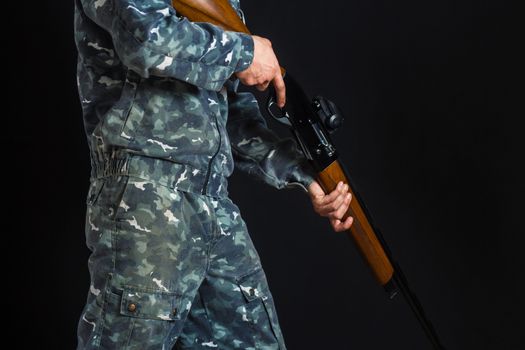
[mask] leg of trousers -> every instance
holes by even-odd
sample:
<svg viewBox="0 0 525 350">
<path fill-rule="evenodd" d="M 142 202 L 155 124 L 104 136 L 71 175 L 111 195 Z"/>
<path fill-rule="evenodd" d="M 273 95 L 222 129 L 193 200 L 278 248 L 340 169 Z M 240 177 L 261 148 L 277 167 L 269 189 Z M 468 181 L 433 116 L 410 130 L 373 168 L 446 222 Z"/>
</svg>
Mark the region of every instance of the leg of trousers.
<svg viewBox="0 0 525 350">
<path fill-rule="evenodd" d="M 228 198 L 215 198 L 193 193 L 178 191 L 162 185 L 129 176 L 110 176 L 92 182 L 88 196 L 86 223 L 86 242 L 92 252 L 88 264 L 91 277 L 91 283 L 86 304 L 80 318 L 78 328 L 78 349 L 285 349 L 284 343 L 273 301 L 260 260 L 237 208 Z"/>
</svg>

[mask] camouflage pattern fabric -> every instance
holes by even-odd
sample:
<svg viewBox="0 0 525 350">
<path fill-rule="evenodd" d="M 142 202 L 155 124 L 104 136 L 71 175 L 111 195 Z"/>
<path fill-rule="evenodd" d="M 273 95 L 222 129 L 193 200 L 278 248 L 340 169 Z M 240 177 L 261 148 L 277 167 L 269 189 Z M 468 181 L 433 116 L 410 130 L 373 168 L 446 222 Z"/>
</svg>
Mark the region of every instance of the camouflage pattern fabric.
<svg viewBox="0 0 525 350">
<path fill-rule="evenodd" d="M 214 197 L 180 190 L 158 182 L 156 174 L 150 174 L 149 179 L 140 178 L 145 172 L 127 165 L 132 159 L 121 158 L 106 160 L 106 166 L 99 164 L 98 169 L 103 169 L 91 184 L 88 196 L 86 222 L 86 241 L 92 253 L 89 260 L 91 279 L 88 298 L 78 326 L 78 349 L 173 349 L 285 349 L 272 297 L 257 253 L 250 238 L 237 206 L 227 197 Z"/>
<path fill-rule="evenodd" d="M 78 86 L 92 166 L 86 223 L 86 241 L 92 253 L 89 259 L 91 282 L 87 301 L 78 324 L 78 349 L 285 349 L 272 298 L 259 260 L 238 209 L 227 196 L 227 180 L 235 166 L 274 187 L 283 188 L 298 185 L 304 189 L 313 179 L 314 174 L 292 139 L 281 139 L 268 129 L 253 95 L 237 91 L 238 81 L 231 78 L 233 73 L 247 68 L 253 60 L 253 41 L 249 35 L 224 31 L 212 24 L 191 22 L 179 16 L 169 0 L 75 0 L 75 39 L 78 50 Z M 232 5 L 242 14 L 237 0 L 231 0 Z"/>
</svg>

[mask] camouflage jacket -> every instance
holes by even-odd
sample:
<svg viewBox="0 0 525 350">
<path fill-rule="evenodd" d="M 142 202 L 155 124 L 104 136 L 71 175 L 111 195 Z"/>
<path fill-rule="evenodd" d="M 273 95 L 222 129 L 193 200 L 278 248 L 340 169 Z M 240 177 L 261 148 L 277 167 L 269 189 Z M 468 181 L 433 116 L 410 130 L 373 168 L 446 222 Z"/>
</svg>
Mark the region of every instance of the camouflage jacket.
<svg viewBox="0 0 525 350">
<path fill-rule="evenodd" d="M 179 16 L 169 0 L 75 0 L 75 39 L 78 51 L 78 84 L 86 131 L 92 159 L 116 150 L 175 163 L 185 166 L 189 176 L 206 174 L 206 181 L 227 177 L 232 173 L 235 159 L 235 166 L 278 188 L 298 184 L 307 185 L 312 179 L 312 172 L 292 139 L 281 139 L 268 129 L 252 94 L 237 92 L 238 81 L 229 77 L 234 73 L 246 69 L 253 60 L 253 40 L 249 35 L 226 31 L 207 23 L 193 23 Z M 229 0 L 242 16 L 238 0 Z"/>
</svg>

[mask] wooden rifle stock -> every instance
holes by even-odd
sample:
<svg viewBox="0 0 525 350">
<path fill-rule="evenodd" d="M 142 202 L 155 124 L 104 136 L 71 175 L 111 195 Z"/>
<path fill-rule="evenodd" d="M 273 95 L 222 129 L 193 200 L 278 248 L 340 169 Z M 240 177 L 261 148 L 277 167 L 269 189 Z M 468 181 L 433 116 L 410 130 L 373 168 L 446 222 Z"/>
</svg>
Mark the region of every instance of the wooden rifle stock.
<svg viewBox="0 0 525 350">
<path fill-rule="evenodd" d="M 220 1 L 200 0 L 172 0 L 172 3 L 177 12 L 183 16 L 194 22 L 207 22 L 219 26 L 225 30 L 245 33 L 249 34 L 250 32 L 237 13 L 231 6 L 227 0 Z"/>
</svg>

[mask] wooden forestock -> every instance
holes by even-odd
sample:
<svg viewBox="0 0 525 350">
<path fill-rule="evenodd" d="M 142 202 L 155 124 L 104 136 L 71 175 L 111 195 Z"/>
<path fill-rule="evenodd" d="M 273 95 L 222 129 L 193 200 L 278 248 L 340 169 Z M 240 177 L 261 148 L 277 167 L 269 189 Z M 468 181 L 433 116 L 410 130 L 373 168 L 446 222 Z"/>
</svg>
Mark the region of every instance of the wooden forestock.
<svg viewBox="0 0 525 350">
<path fill-rule="evenodd" d="M 350 230 L 348 233 L 355 242 L 362 255 L 372 270 L 379 283 L 384 286 L 391 280 L 394 269 L 375 233 L 361 205 L 356 197 L 352 188 L 350 188 L 353 198 L 345 217 L 352 216 L 354 221 Z M 238 14 L 231 6 L 227 0 L 173 0 L 172 2 L 174 7 L 178 13 L 192 21 L 197 22 L 208 22 L 219 26 L 226 30 L 246 33 L 250 33 L 248 29 L 242 21 Z M 338 161 L 334 161 L 330 166 L 320 173 L 318 179 L 324 190 L 329 192 L 335 189 L 340 180 L 350 185 Z M 284 74 L 284 68 L 280 69 Z"/>
<path fill-rule="evenodd" d="M 372 270 L 379 283 L 383 286 L 387 284 L 391 279 L 394 271 L 393 267 L 365 213 L 341 166 L 337 160 L 336 160 L 318 175 L 318 179 L 321 185 L 326 192 L 332 192 L 340 181 L 349 185 L 349 191 L 352 195 L 352 200 L 343 220 L 352 215 L 354 220 L 348 234 L 355 242 L 360 252 Z"/>
</svg>

